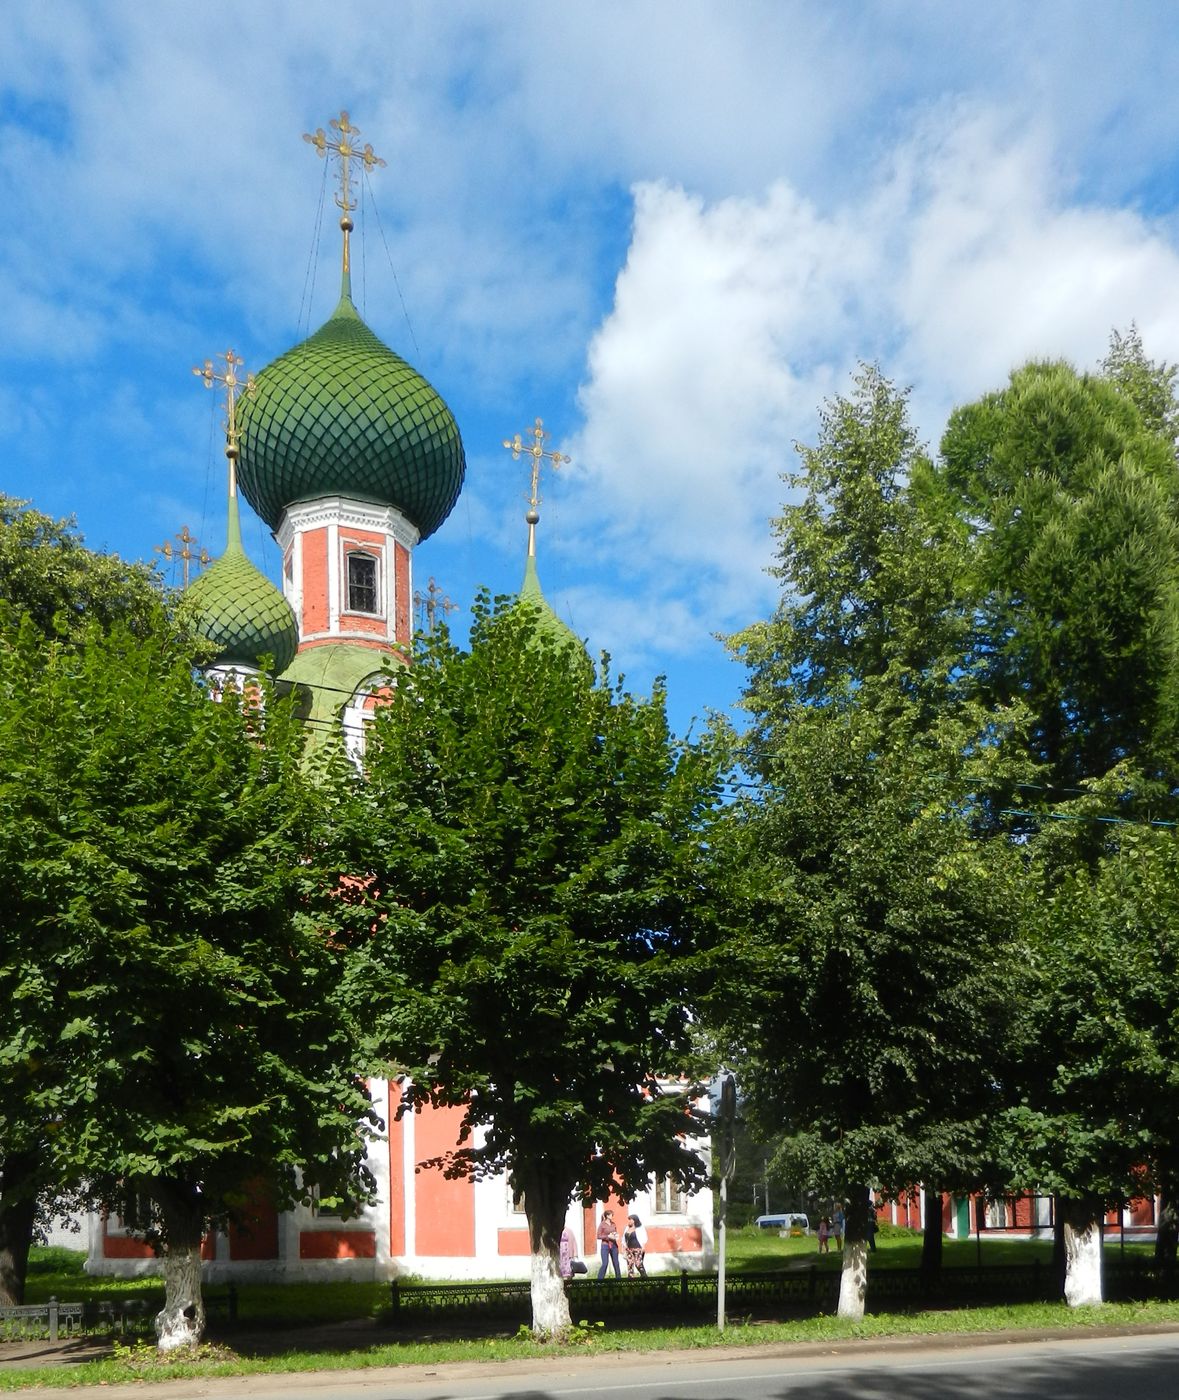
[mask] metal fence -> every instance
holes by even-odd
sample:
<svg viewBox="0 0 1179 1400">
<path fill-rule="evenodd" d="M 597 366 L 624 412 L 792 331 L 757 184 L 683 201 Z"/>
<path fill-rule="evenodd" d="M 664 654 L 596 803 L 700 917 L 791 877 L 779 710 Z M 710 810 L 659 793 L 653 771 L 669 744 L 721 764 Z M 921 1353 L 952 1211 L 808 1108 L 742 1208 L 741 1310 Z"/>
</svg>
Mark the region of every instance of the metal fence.
<svg viewBox="0 0 1179 1400">
<path fill-rule="evenodd" d="M 93 1334 L 125 1336 L 152 1333 L 155 1316 L 163 1305 L 163 1294 L 156 1296 L 81 1302 L 61 1302 L 54 1296 L 45 1303 L 0 1307 L 0 1341 L 48 1339 L 53 1344 L 64 1338 Z M 207 1316 L 232 1324 L 237 1322 L 238 1301 L 236 1288 L 232 1284 L 222 1293 L 205 1293 L 203 1299 Z"/>
<path fill-rule="evenodd" d="M 980 1305 L 1017 1301 L 1051 1301 L 1062 1296 L 1061 1281 L 1049 1264 L 1036 1260 L 1026 1264 L 944 1268 L 932 1278 L 918 1269 L 878 1269 L 868 1272 L 867 1307 Z M 571 1280 L 566 1286 L 574 1319 L 594 1319 L 621 1314 L 665 1314 L 683 1316 L 716 1312 L 717 1278 L 714 1273 L 684 1273 L 621 1281 Z M 402 1284 L 391 1282 L 391 1322 L 411 1323 L 422 1318 L 462 1314 L 526 1319 L 530 1313 L 529 1284 L 522 1282 L 471 1284 Z M 840 1271 L 810 1267 L 786 1272 L 728 1274 L 726 1281 L 726 1308 L 735 1315 L 778 1313 L 793 1315 L 835 1310 L 840 1286 Z M 1179 1296 L 1179 1278 L 1172 1272 L 1161 1273 L 1147 1260 L 1106 1261 L 1104 1278 L 1105 1296 L 1110 1302 Z"/>
</svg>

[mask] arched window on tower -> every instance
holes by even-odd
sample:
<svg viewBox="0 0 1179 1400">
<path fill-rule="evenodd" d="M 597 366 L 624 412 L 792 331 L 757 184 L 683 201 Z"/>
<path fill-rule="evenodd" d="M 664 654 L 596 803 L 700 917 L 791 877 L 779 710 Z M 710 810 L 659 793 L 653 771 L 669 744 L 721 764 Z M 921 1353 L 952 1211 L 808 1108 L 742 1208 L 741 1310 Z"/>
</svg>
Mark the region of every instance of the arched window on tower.
<svg viewBox="0 0 1179 1400">
<path fill-rule="evenodd" d="M 378 600 L 378 561 L 373 555 L 351 551 L 347 556 L 347 611 L 352 612 L 374 614 L 379 613 Z"/>
</svg>

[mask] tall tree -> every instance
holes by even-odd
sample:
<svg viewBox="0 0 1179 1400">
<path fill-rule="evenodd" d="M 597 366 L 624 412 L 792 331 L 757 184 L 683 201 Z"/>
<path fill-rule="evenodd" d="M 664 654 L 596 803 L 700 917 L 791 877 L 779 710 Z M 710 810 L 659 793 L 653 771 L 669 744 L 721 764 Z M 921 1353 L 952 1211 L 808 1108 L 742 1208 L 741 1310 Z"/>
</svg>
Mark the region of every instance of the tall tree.
<svg viewBox="0 0 1179 1400">
<path fill-rule="evenodd" d="M 199 1249 L 204 1231 L 233 1217 L 253 1183 L 282 1205 L 315 1188 L 349 1203 L 365 1191 L 361 1126 L 372 1112 L 355 1064 L 353 1041 L 334 995 L 342 968 L 306 904 L 322 884 L 313 854 L 316 806 L 300 772 L 302 734 L 289 706 L 264 690 L 215 702 L 194 679 L 189 651 L 168 628 L 137 637 L 120 625 L 105 634 L 95 627 L 77 643 L 43 640 L 28 617 L 0 636 L 0 993 L 7 1012 L 0 1033 L 0 1135 L 8 1145 L 44 1144 L 53 1180 L 83 1187 L 107 1208 L 124 1209 L 130 1197 L 144 1204 L 135 1213 L 162 1256 L 167 1301 L 156 1323 L 162 1348 L 197 1340 L 203 1327 Z"/>
<path fill-rule="evenodd" d="M 638 1192 L 654 1173 L 701 1185 L 708 1176 L 691 1138 L 701 1130 L 690 1108 L 694 1090 L 677 1082 L 692 1057 L 692 1005 L 701 968 L 701 938 L 713 915 L 706 833 L 718 800 L 718 755 L 707 745 L 677 743 L 667 728 L 662 687 L 648 701 L 632 697 L 593 668 L 579 646 L 554 640 L 531 605 L 477 605 L 468 649 L 459 648 L 442 627 L 421 643 L 421 654 L 370 728 L 363 774 L 354 781 L 345 832 L 354 869 L 368 877 L 352 886 L 354 919 L 369 943 L 350 980 L 359 1020 L 374 1027 L 377 1048 L 409 1074 L 404 1104 L 462 1107 L 462 1143 L 433 1165 L 456 1177 L 506 1172 L 523 1201 L 530 1234 L 533 1326 L 538 1333 L 560 1333 L 571 1321 L 558 1266 L 559 1240 L 570 1202 Z"/>
<path fill-rule="evenodd" d="M 787 1131 L 790 1175 L 818 1192 L 850 1201 L 840 1314 L 860 1316 L 864 1301 L 868 1187 L 972 1183 L 983 1169 L 983 1122 L 996 1100 L 993 1048 L 1000 1043 L 1005 1001 L 997 976 L 1011 928 L 1010 872 L 1005 850 L 982 848 L 971 834 L 977 794 L 995 786 L 1002 735 L 1016 716 L 988 712 L 964 697 L 961 647 L 968 616 L 961 603 L 959 550 L 936 492 L 927 497 L 929 466 L 909 425 L 905 399 L 876 369 L 865 368 L 850 395 L 825 406 L 818 445 L 802 450 L 802 472 L 789 480 L 803 495 L 776 523 L 784 598 L 774 618 L 733 639 L 752 669 L 745 702 L 754 716 L 744 761 L 762 783 L 761 795 L 738 810 L 763 906 L 753 941 L 762 968 L 734 1019 L 749 1101 L 766 1129 Z"/>
<path fill-rule="evenodd" d="M 1179 742 L 1179 476 L 1173 444 L 1146 423 L 1134 402 L 1113 382 L 1057 364 L 1030 364 L 1014 372 L 1007 387 L 951 414 L 934 480 L 961 527 L 963 549 L 973 576 L 968 595 L 974 623 L 966 658 L 978 697 L 986 704 L 1024 703 L 1032 719 L 1025 744 L 1028 761 L 1061 798 L 1129 760 L 1140 776 L 1137 790 L 1125 796 L 1128 809 L 1166 799 Z"/>
<path fill-rule="evenodd" d="M 88 550 L 71 521 L 53 519 L 23 502 L 0 494 L 0 601 L 9 625 L 23 616 L 46 638 L 58 637 L 77 642 L 95 625 L 107 627 L 120 620 L 140 633 L 164 625 L 165 596 L 152 569 Z M 0 1303 L 19 1303 L 23 1298 L 28 1257 L 39 1193 L 52 1192 L 54 1184 L 46 1179 L 47 1154 L 42 1140 L 35 1135 L 19 1147 L 16 1137 L 0 1137 Z"/>
</svg>

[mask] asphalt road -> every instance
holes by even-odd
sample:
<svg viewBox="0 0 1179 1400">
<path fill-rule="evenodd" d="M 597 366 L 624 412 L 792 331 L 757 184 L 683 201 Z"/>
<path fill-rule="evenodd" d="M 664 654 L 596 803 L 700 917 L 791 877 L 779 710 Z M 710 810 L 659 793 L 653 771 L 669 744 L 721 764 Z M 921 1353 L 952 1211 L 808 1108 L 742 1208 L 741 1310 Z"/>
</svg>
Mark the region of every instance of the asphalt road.
<svg viewBox="0 0 1179 1400">
<path fill-rule="evenodd" d="M 413 1368 L 413 1372 L 323 1373 L 164 1383 L 150 1392 L 161 1400 L 353 1400 L 1032 1400 L 1179 1400 L 1179 1333 L 1096 1338 L 1075 1335 L 1066 1340 L 961 1345 L 849 1346 L 803 1357 L 789 1352 L 666 1354 L 640 1357 L 582 1356 L 506 1366 Z M 145 1387 L 102 1387 L 103 1400 L 145 1395 Z"/>
</svg>

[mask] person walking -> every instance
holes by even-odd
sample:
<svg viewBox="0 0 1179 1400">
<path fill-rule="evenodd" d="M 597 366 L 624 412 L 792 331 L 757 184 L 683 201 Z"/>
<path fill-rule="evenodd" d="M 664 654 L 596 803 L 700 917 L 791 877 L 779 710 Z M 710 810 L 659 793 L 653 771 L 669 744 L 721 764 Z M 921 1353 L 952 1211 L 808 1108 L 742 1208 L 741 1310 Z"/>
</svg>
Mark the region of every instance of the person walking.
<svg viewBox="0 0 1179 1400">
<path fill-rule="evenodd" d="M 820 1220 L 817 1233 L 818 1239 L 818 1250 L 820 1254 L 829 1253 L 829 1244 L 830 1224 L 827 1217 L 823 1216 Z"/>
<path fill-rule="evenodd" d="M 640 1277 L 646 1278 L 645 1262 L 645 1249 L 647 1241 L 647 1231 L 636 1214 L 630 1214 L 623 1235 L 628 1278 L 633 1278 L 636 1274 Z"/>
<path fill-rule="evenodd" d="M 600 1246 L 601 1263 L 597 1278 L 601 1282 L 606 1276 L 608 1268 L 612 1265 L 616 1279 L 621 1279 L 618 1232 L 612 1209 L 606 1209 L 595 1234 Z"/>
<path fill-rule="evenodd" d="M 842 1250 L 845 1228 L 845 1215 L 841 1204 L 837 1204 L 834 1213 L 832 1228 L 837 1249 Z"/>
</svg>

